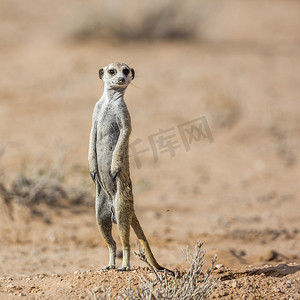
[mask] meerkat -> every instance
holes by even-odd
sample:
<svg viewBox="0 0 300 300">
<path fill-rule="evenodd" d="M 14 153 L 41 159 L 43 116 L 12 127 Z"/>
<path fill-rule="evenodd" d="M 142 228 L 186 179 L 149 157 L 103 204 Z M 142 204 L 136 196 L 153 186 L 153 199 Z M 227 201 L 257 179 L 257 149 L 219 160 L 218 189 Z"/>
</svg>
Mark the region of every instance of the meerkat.
<svg viewBox="0 0 300 300">
<path fill-rule="evenodd" d="M 146 253 L 151 264 L 158 270 L 166 270 L 173 274 L 173 272 L 159 265 L 153 255 L 145 235 L 135 214 L 131 179 L 130 176 L 128 150 L 129 138 L 131 131 L 131 119 L 126 105 L 124 101 L 124 94 L 126 89 L 135 76 L 135 70 L 123 63 L 112 63 L 99 70 L 99 76 L 104 82 L 104 91 L 102 96 L 96 104 L 93 112 L 92 125 L 89 148 L 89 166 L 90 174 L 96 186 L 96 217 L 101 234 L 107 244 L 109 251 L 109 264 L 102 269 L 116 269 L 116 244 L 112 234 L 112 223 L 117 224 L 120 238 L 123 249 L 123 259 L 122 266 L 117 270 L 124 271 L 130 271 L 130 225 L 132 227 Z"/>
</svg>

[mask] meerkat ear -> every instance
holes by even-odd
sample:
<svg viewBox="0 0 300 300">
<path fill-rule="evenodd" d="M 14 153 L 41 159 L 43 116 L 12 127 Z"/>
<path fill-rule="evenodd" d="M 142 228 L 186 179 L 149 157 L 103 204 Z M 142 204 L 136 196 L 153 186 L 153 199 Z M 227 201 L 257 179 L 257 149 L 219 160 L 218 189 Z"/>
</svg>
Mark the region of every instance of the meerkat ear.
<svg viewBox="0 0 300 300">
<path fill-rule="evenodd" d="M 104 69 L 102 67 L 99 71 L 99 78 L 102 79 L 104 73 Z"/>
<path fill-rule="evenodd" d="M 132 77 L 133 80 L 135 76 L 135 72 L 134 69 L 131 69 Z"/>
</svg>

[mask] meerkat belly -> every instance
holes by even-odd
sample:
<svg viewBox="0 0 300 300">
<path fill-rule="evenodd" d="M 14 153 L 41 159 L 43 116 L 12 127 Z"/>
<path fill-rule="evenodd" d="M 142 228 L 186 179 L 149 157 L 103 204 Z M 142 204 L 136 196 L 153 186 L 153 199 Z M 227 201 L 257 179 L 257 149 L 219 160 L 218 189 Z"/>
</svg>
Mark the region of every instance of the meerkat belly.
<svg viewBox="0 0 300 300">
<path fill-rule="evenodd" d="M 104 122 L 102 121 L 99 125 L 99 129 L 97 133 L 97 155 L 98 167 L 101 180 L 105 188 L 109 190 L 113 190 L 114 188 L 112 180 L 110 171 L 111 171 L 112 156 L 118 140 L 120 132 L 116 123 L 112 122 Z"/>
</svg>

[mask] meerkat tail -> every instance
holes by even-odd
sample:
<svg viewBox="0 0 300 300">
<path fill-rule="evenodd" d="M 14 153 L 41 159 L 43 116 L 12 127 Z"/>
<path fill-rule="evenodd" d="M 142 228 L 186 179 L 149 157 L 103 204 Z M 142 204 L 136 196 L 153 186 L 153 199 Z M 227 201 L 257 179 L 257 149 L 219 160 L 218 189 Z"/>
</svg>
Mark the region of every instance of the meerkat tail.
<svg viewBox="0 0 300 300">
<path fill-rule="evenodd" d="M 165 270 L 173 275 L 174 275 L 174 272 L 165 268 L 158 264 L 150 248 L 149 244 L 138 220 L 135 214 L 136 213 L 133 213 L 131 225 L 140 243 L 144 249 L 149 260 L 152 265 L 158 270 Z"/>
</svg>

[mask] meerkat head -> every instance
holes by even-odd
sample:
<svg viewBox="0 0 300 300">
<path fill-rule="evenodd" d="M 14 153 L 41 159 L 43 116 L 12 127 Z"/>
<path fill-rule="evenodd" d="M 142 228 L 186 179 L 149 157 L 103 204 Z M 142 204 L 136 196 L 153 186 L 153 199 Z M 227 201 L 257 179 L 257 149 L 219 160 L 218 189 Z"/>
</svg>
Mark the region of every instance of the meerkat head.
<svg viewBox="0 0 300 300">
<path fill-rule="evenodd" d="M 124 63 L 112 63 L 104 67 L 99 70 L 99 75 L 100 79 L 102 79 L 107 87 L 114 89 L 126 89 L 130 82 L 134 79 L 135 75 L 135 71 Z"/>
</svg>

